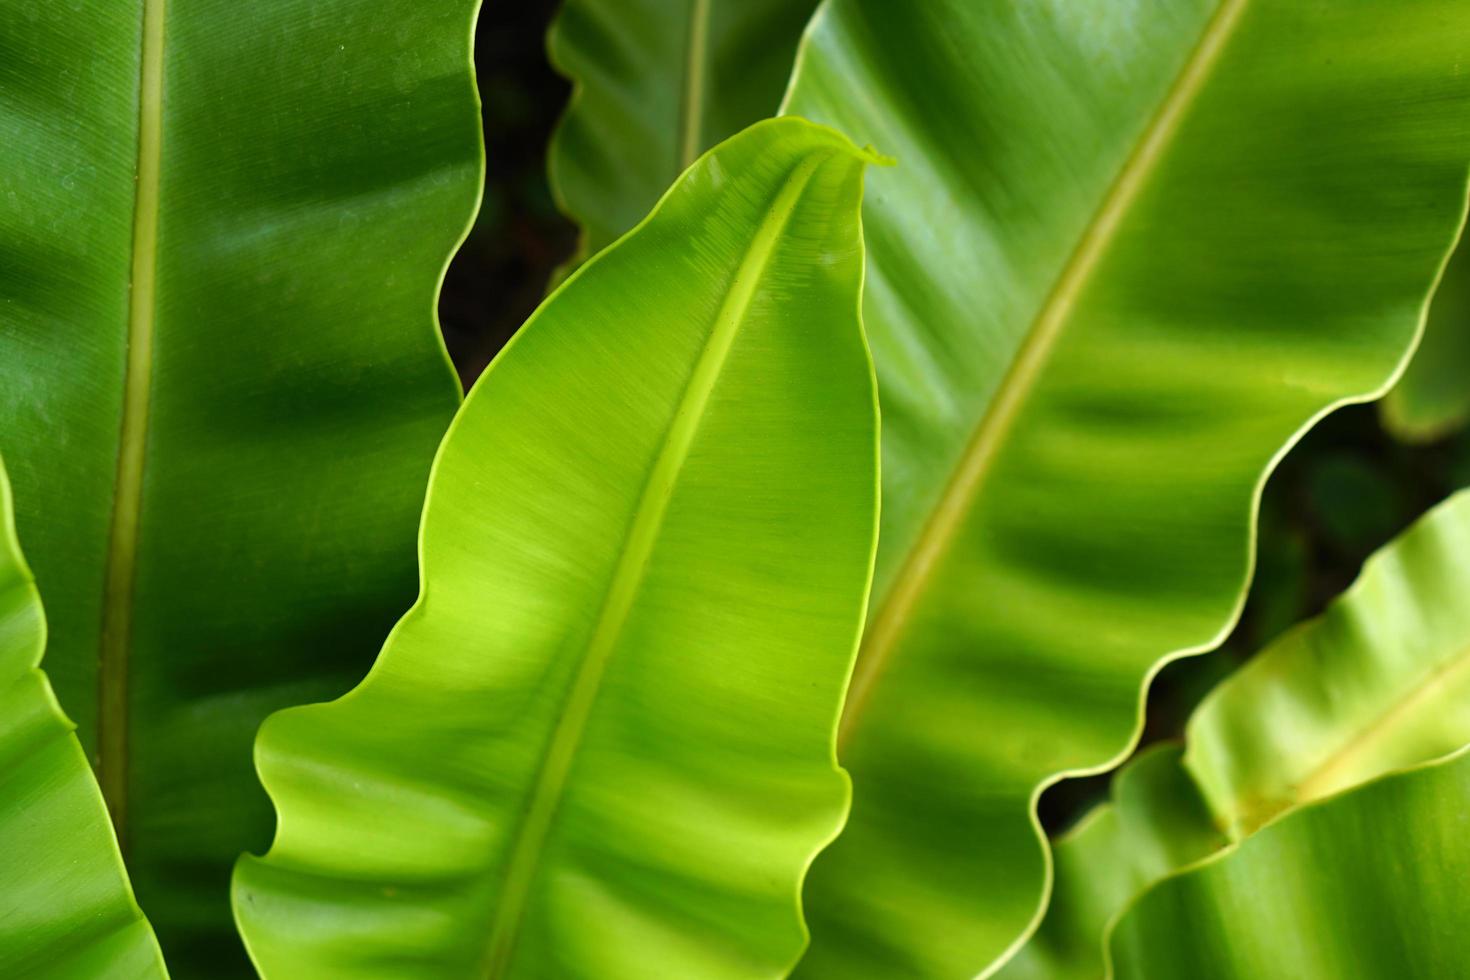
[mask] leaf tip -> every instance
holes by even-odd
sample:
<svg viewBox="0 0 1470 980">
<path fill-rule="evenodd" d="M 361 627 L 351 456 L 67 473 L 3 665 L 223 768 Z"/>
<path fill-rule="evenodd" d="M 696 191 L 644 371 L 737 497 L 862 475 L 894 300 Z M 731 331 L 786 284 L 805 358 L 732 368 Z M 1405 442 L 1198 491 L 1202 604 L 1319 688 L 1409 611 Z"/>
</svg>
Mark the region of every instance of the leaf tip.
<svg viewBox="0 0 1470 980">
<path fill-rule="evenodd" d="M 897 166 L 897 158 L 881 153 L 870 143 L 864 145 L 858 154 L 868 163 L 876 166 L 887 167 Z"/>
</svg>

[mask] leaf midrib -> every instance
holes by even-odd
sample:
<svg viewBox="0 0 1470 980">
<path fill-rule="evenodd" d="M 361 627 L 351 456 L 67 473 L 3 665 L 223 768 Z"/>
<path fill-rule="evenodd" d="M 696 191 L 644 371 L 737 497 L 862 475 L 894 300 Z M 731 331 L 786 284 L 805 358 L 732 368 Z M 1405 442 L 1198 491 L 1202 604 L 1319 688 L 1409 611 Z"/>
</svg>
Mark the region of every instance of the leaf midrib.
<svg viewBox="0 0 1470 980">
<path fill-rule="evenodd" d="M 1178 129 L 1179 124 L 1210 75 L 1250 0 L 1224 0 L 1206 27 L 1180 74 L 1082 235 L 1032 324 L 926 523 L 893 580 L 894 584 L 870 620 L 854 671 L 838 735 L 839 749 L 848 743 L 918 603 L 974 503 L 1014 423 L 1043 370 L 1081 294 Z"/>
<path fill-rule="evenodd" d="M 703 127 L 708 39 L 711 0 L 690 0 L 690 15 L 685 40 L 685 58 L 676 144 L 677 156 L 677 170 L 671 177 L 676 177 L 691 165 L 699 154 Z"/>
<path fill-rule="evenodd" d="M 127 819 L 128 743 L 128 680 L 137 552 L 151 380 L 156 288 L 162 110 L 164 29 L 166 0 L 142 0 L 137 171 L 132 228 L 126 358 L 117 468 L 104 586 L 98 662 L 98 778 L 121 845 L 125 847 Z"/>
<path fill-rule="evenodd" d="M 551 733 L 506 864 L 505 880 L 493 915 L 483 974 L 491 980 L 503 976 L 510 964 L 529 892 L 581 739 L 591 715 L 610 656 L 618 642 L 641 585 L 680 472 L 688 454 L 721 371 L 780 238 L 808 181 L 830 153 L 815 153 L 792 169 L 768 210 L 736 272 L 715 319 L 713 329 L 692 372 L 637 503 L 595 625 L 555 727 Z"/>
<path fill-rule="evenodd" d="M 1291 784 L 1287 799 L 1246 803 L 1229 823 L 1237 831 L 1236 836 L 1252 833 L 1285 811 L 1316 800 L 1345 787 L 1330 788 L 1332 778 L 1356 759 L 1367 749 L 1398 729 L 1403 719 L 1439 694 L 1459 675 L 1470 671 L 1470 645 L 1459 650 L 1423 674 L 1405 691 L 1369 722 L 1346 733 L 1343 741 L 1314 763 Z"/>
</svg>

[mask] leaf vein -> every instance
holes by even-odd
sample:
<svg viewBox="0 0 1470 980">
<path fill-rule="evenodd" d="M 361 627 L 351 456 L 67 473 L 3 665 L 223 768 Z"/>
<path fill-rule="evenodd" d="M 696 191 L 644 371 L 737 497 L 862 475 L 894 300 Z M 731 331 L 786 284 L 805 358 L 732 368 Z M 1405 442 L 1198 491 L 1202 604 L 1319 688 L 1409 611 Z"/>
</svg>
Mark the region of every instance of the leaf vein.
<svg viewBox="0 0 1470 980">
<path fill-rule="evenodd" d="M 831 154 L 816 154 L 794 167 L 763 220 L 739 266 L 715 318 L 714 325 L 691 374 L 635 508 L 597 620 L 568 693 L 563 711 L 547 743 L 536 779 L 511 845 L 504 882 L 491 927 L 484 974 L 492 979 L 504 975 L 510 965 L 516 937 L 544 846 L 549 836 L 574 758 L 592 713 L 605 670 L 637 598 L 674 489 L 724 365 L 765 270 L 805 188 L 818 167 Z"/>
<path fill-rule="evenodd" d="M 875 687 L 931 579 L 976 500 L 1011 429 L 1039 379 L 1079 299 L 1135 201 L 1165 153 L 1185 114 L 1208 79 L 1249 0 L 1225 0 L 1208 24 L 1194 50 L 1129 159 L 1125 163 L 1048 295 L 959 461 L 934 510 L 895 577 L 893 587 L 872 615 L 854 673 L 839 732 L 839 748 L 850 741 Z"/>
</svg>

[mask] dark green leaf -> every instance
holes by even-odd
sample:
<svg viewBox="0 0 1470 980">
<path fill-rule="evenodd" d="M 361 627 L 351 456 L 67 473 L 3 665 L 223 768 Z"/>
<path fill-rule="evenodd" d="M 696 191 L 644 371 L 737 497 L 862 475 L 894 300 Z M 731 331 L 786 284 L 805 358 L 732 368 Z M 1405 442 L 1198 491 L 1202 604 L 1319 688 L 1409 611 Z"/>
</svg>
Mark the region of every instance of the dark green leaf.
<svg viewBox="0 0 1470 980">
<path fill-rule="evenodd" d="M 827 0 L 806 38 L 786 108 L 884 148 L 901 165 L 874 176 L 863 215 L 870 249 L 865 307 L 883 401 L 884 516 L 873 606 L 838 744 L 856 786 L 852 818 L 841 839 L 815 863 L 805 898 L 813 935 L 810 977 L 969 977 L 1012 949 L 1043 911 L 1050 868 L 1033 805 L 1042 787 L 1066 774 L 1110 765 L 1126 752 L 1138 726 L 1142 686 L 1162 660 L 1215 646 L 1236 618 L 1250 569 L 1255 505 L 1265 473 L 1307 424 L 1331 406 L 1380 394 L 1415 340 L 1427 296 L 1462 218 L 1470 113 L 1470 9 L 1455 0 L 1266 2 L 1179 0 L 894 3 L 890 0 Z"/>
<path fill-rule="evenodd" d="M 575 83 L 574 95 L 549 147 L 549 176 L 564 211 L 582 226 L 578 260 L 601 250 L 641 219 L 671 183 L 701 152 L 750 124 L 775 113 L 788 78 L 800 33 L 817 2 L 812 0 L 567 0 L 548 37 L 548 51 L 555 66 Z"/>
<path fill-rule="evenodd" d="M 387 627 L 413 597 L 412 532 L 433 449 L 457 403 L 457 389 L 433 321 L 436 285 L 477 199 L 482 153 L 468 50 L 475 0 L 116 0 L 104 3 L 0 1 L 0 442 L 16 483 L 20 526 L 53 627 L 46 661 L 60 700 L 97 765 L 137 890 L 176 970 L 218 977 L 246 967 L 228 912 L 228 869 L 239 852 L 269 839 L 270 809 L 249 765 L 252 736 L 269 710 L 342 692 L 361 676 Z"/>
</svg>

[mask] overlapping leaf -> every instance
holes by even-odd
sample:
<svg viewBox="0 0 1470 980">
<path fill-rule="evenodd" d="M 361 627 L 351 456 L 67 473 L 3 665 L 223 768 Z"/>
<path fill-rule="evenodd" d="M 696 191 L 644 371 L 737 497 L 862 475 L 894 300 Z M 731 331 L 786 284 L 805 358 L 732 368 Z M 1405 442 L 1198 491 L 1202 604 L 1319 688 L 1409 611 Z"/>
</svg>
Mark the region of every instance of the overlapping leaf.
<svg viewBox="0 0 1470 980">
<path fill-rule="evenodd" d="M 786 107 L 893 152 L 902 166 L 875 176 L 864 212 L 869 245 L 866 311 L 883 403 L 884 517 L 872 610 L 838 744 L 856 785 L 853 815 L 842 838 L 816 861 L 805 898 L 814 939 L 803 970 L 812 977 L 970 976 L 1006 953 L 1036 919 L 1047 891 L 1048 854 L 1031 812 L 1038 791 L 1060 775 L 1109 763 L 1129 746 L 1144 680 L 1167 657 L 1212 646 L 1235 618 L 1248 573 L 1254 509 L 1263 475 L 1304 426 L 1329 406 L 1382 392 L 1411 344 L 1463 209 L 1470 80 L 1459 68 L 1470 43 L 1470 11 L 1451 1 L 1306 3 L 1128 0 L 1120 3 L 827 0 L 804 41 Z"/>
<path fill-rule="evenodd" d="M 1470 491 L 1442 505 L 1366 563 L 1362 576 L 1326 613 L 1283 636 L 1210 694 L 1187 724 L 1187 753 L 1167 746 L 1141 756 L 1118 774 L 1112 805 L 1101 807 L 1056 845 L 1057 881 L 1052 904 L 1038 933 L 1000 974 L 1007 978 L 1101 977 L 1107 933 L 1131 900 L 1160 879 L 1239 840 L 1283 813 L 1394 771 L 1451 753 L 1470 741 L 1470 575 Z"/>
<path fill-rule="evenodd" d="M 40 599 L 16 538 L 9 479 L 0 465 L 0 976 L 37 978 L 114 977 L 123 980 L 166 977 L 154 934 L 134 901 L 99 788 L 70 724 L 57 705 L 47 678 L 39 668 L 47 632 Z"/>
<path fill-rule="evenodd" d="M 1470 837 L 1465 832 L 1465 814 L 1470 811 L 1470 754 L 1460 753 L 1453 758 L 1392 776 L 1293 812 L 1200 868 L 1167 880 L 1141 898 L 1118 925 L 1111 947 L 1116 977 L 1167 980 L 1183 977 L 1252 980 L 1263 977 L 1329 980 L 1345 977 L 1454 977 L 1464 973 L 1470 906 L 1464 899 L 1464 882 L 1470 874 Z"/>
<path fill-rule="evenodd" d="M 1182 746 L 1160 743 L 1143 751 L 1114 777 L 1112 801 L 1094 808 L 1074 829 L 1054 843 L 1055 874 L 1052 894 L 1041 927 L 995 975 L 1003 980 L 1097 980 L 1105 974 L 1105 946 L 1112 924 L 1131 901 L 1160 879 L 1227 846 L 1230 838 L 1217 828 L 1196 784 L 1182 766 Z"/>
<path fill-rule="evenodd" d="M 472 391 L 436 458 L 421 533 L 422 591 L 363 684 L 339 702 L 284 711 L 267 722 L 258 741 L 259 770 L 280 811 L 278 838 L 266 858 L 245 858 L 236 873 L 235 908 L 252 955 L 266 977 L 752 977 L 784 974 L 803 948 L 799 885 L 812 855 L 838 831 L 849 788 L 834 759 L 834 729 L 866 603 L 876 529 L 876 419 L 873 380 L 858 315 L 862 265 L 859 213 L 864 155 L 834 132 L 789 118 L 760 124 L 711 151 L 676 184 L 645 223 L 584 267 L 546 301 Z"/>
<path fill-rule="evenodd" d="M 1464 492 L 1440 506 L 1366 564 L 1362 576 L 1325 615 L 1290 632 L 1209 696 L 1188 723 L 1186 765 L 1201 789 L 1217 822 L 1233 836 L 1246 835 L 1283 811 L 1396 769 L 1449 753 L 1470 741 L 1470 564 L 1470 492 Z"/>
<path fill-rule="evenodd" d="M 432 315 L 438 279 L 475 206 L 482 156 L 469 50 L 475 0 L 217 0 L 62 3 L 0 0 L 0 441 L 17 488 L 18 519 L 51 620 L 48 672 L 98 771 L 141 900 L 177 969 L 222 977 L 248 968 L 231 925 L 227 899 L 230 862 L 269 839 L 270 809 L 250 766 L 251 738 L 269 710 L 345 691 L 367 667 L 384 631 L 413 596 L 412 533 L 432 454 L 459 397 Z"/>
<path fill-rule="evenodd" d="M 548 51 L 555 66 L 575 83 L 573 97 L 549 147 L 549 178 L 563 210 L 582 226 L 578 260 L 601 250 L 641 219 L 675 178 L 705 150 L 748 125 L 775 113 L 789 76 L 798 39 L 817 0 L 567 0 L 548 37 Z"/>
</svg>

